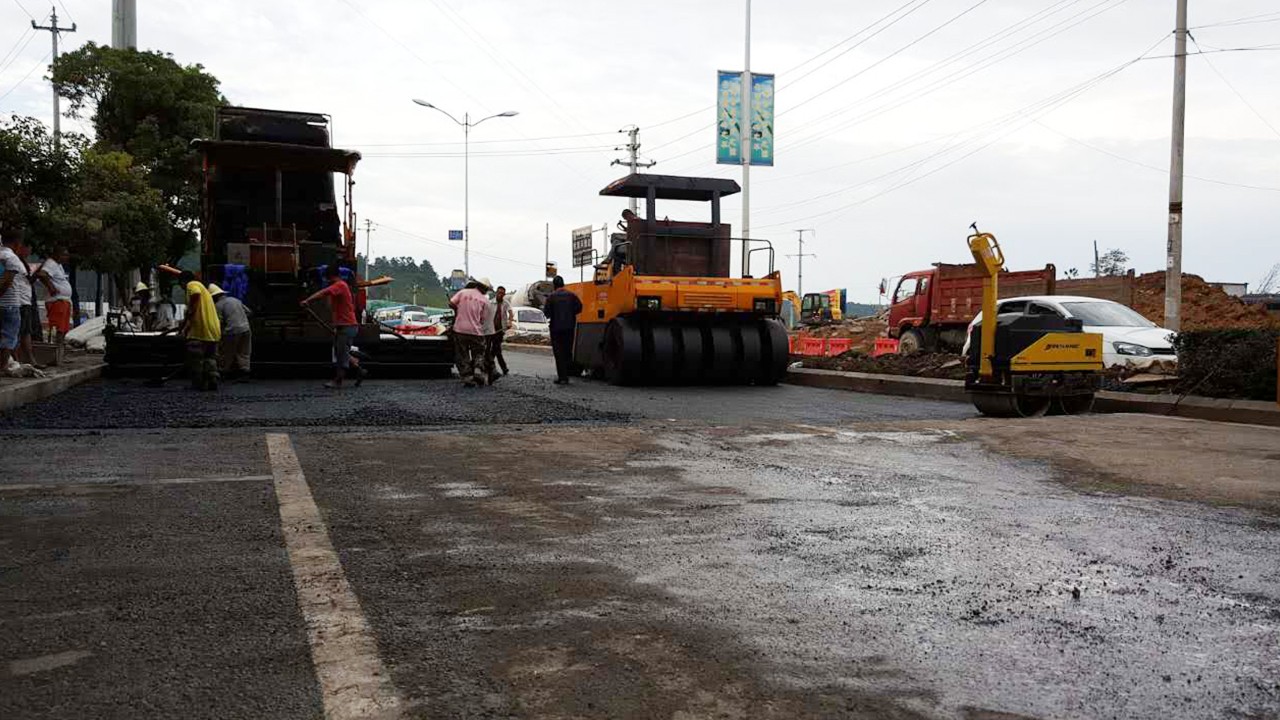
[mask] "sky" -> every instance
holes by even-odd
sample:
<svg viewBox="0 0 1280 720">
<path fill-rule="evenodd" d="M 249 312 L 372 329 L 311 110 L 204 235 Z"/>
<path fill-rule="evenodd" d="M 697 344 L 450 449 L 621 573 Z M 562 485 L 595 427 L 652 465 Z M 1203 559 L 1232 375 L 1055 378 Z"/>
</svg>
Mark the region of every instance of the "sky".
<svg viewBox="0 0 1280 720">
<path fill-rule="evenodd" d="M 998 236 L 1012 269 L 1054 265 L 1088 274 L 1094 246 L 1123 249 L 1139 273 L 1164 269 L 1166 248 L 1175 1 L 1163 0 L 753 0 L 751 69 L 776 75 L 775 166 L 751 169 L 750 237 L 771 240 L 788 289 L 797 287 L 797 229 L 805 229 L 804 290 L 847 288 L 850 301 L 876 302 L 880 282 L 939 261 L 964 262 L 970 222 Z M 597 195 L 625 170 L 611 162 L 625 157 L 623 128 L 639 126 L 642 158 L 659 163 L 648 172 L 741 178 L 741 168 L 715 164 L 715 71 L 744 67 L 746 0 L 524 0 L 167 0 L 139 3 L 138 46 L 206 66 L 234 104 L 329 113 L 336 144 L 364 154 L 356 175 L 356 213 L 372 222 L 371 253 L 429 259 L 441 274 L 463 266 L 462 244 L 446 238 L 464 224 L 463 130 L 442 113 L 413 104 L 414 97 L 473 120 L 513 109 L 517 117 L 488 119 L 470 132 L 471 274 L 511 286 L 540 278 L 548 226 L 551 258 L 571 280 L 570 233 L 575 226 L 615 224 L 626 201 Z M 1257 283 L 1280 258 L 1280 56 L 1280 10 L 1272 0 L 1191 1 L 1187 93 L 1184 270 L 1214 281 Z M 36 0 L 0 0 L 0 80 L 0 113 L 52 118 L 47 69 L 50 34 L 30 30 L 31 17 L 46 25 L 50 7 Z M 61 46 L 111 42 L 109 0 L 56 0 L 60 24 L 77 23 Z M 673 201 L 657 211 L 674 219 L 709 219 L 706 207 Z M 724 200 L 723 217 L 741 235 L 741 194 Z M 88 130 L 84 121 L 64 120 L 64 130 Z M 754 257 L 755 275 L 768 270 L 763 254 Z"/>
</svg>

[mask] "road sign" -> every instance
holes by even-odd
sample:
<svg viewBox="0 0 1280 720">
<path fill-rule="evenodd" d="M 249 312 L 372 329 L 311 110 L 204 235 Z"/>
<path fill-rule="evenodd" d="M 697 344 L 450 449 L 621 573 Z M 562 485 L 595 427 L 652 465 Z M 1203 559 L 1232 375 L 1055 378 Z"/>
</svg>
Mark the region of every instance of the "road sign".
<svg viewBox="0 0 1280 720">
<path fill-rule="evenodd" d="M 594 251 L 592 242 L 593 236 L 593 226 L 585 226 L 572 230 L 572 247 L 573 267 L 581 267 L 593 264 L 594 258 Z"/>
<path fill-rule="evenodd" d="M 448 230 L 448 240 L 453 241 L 464 241 L 464 234 L 463 230 Z"/>
</svg>

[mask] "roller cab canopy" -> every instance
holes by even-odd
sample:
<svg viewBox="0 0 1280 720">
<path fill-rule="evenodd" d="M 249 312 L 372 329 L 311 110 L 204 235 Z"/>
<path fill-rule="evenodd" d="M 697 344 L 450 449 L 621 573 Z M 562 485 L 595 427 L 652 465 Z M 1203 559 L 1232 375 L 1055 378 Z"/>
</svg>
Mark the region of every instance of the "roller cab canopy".
<svg viewBox="0 0 1280 720">
<path fill-rule="evenodd" d="M 722 197 L 740 192 L 740 187 L 736 181 L 724 178 L 710 178 L 636 173 L 616 180 L 600 191 L 601 196 L 679 200 L 707 202 Z"/>
<path fill-rule="evenodd" d="M 335 172 L 350 175 L 361 158 L 360 152 L 333 148 L 271 142 L 197 139 L 192 142 L 192 146 L 201 152 L 209 165 L 254 169 L 263 169 L 308 172 Z"/>
</svg>

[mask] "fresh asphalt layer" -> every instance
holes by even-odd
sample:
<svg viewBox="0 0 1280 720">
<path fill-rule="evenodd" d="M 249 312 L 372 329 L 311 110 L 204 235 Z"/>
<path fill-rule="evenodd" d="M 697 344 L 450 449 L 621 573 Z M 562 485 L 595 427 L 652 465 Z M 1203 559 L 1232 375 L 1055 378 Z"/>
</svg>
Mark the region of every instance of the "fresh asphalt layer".
<svg viewBox="0 0 1280 720">
<path fill-rule="evenodd" d="M 454 381 L 375 381 L 333 394 L 312 381 L 267 381 L 227 386 L 216 395 L 126 381 L 92 383 L 0 418 L 6 461 L 0 486 L 0 718 L 332 717 L 777 718 L 1275 717 L 1280 714 L 1280 524 L 1273 510 L 1280 430 L 1235 427 L 1229 449 L 1210 422 L 1063 418 L 1024 423 L 979 420 L 968 405 L 800 388 L 613 388 L 589 381 L 554 387 L 549 357 L 508 353 L 513 373 L 492 388 L 466 390 Z M 1249 502 L 1231 494 L 1204 502 L 1143 496 L 1076 453 L 1045 450 L 1034 437 L 1070 438 L 1086 423 L 1106 424 L 1110 452 L 1126 452 L 1130 479 L 1147 488 L 1131 458 L 1143 452 L 1139 428 L 1169 442 L 1198 442 L 1219 488 L 1248 480 Z"/>
</svg>

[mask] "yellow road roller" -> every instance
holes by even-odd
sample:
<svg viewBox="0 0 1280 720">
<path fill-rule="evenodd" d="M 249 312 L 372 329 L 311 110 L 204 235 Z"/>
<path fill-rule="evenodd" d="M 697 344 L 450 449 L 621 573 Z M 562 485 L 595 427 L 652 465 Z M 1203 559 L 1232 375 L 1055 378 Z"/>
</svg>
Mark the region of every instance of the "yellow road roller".
<svg viewBox="0 0 1280 720">
<path fill-rule="evenodd" d="M 593 376 L 621 385 L 702 384 L 776 384 L 786 372 L 789 350 L 787 332 L 778 318 L 783 294 L 781 275 L 773 269 L 773 247 L 765 240 L 742 241 L 748 260 L 763 252 L 769 268 L 765 277 L 730 277 L 731 231 L 720 219 L 720 198 L 739 192 L 739 185 L 731 179 L 639 174 L 623 177 L 603 189 L 600 195 L 643 199 L 646 217 L 624 211 L 625 226 L 612 236 L 609 256 L 596 265 L 593 280 L 568 286 L 582 301 L 574 347 L 574 362 Z M 657 200 L 695 201 L 710 204 L 710 222 L 672 220 L 657 213 Z"/>
<path fill-rule="evenodd" d="M 1103 366 L 1103 343 L 1101 334 L 1083 332 L 1081 320 L 1053 315 L 1014 313 L 997 315 L 998 274 L 1005 263 L 998 241 L 993 234 L 979 232 L 975 222 L 967 241 L 971 253 L 984 275 L 982 316 L 971 326 L 966 361 L 965 389 L 976 408 L 984 415 L 998 417 L 1035 417 L 1049 413 L 1078 414 L 1090 411 L 1101 381 Z"/>
</svg>

